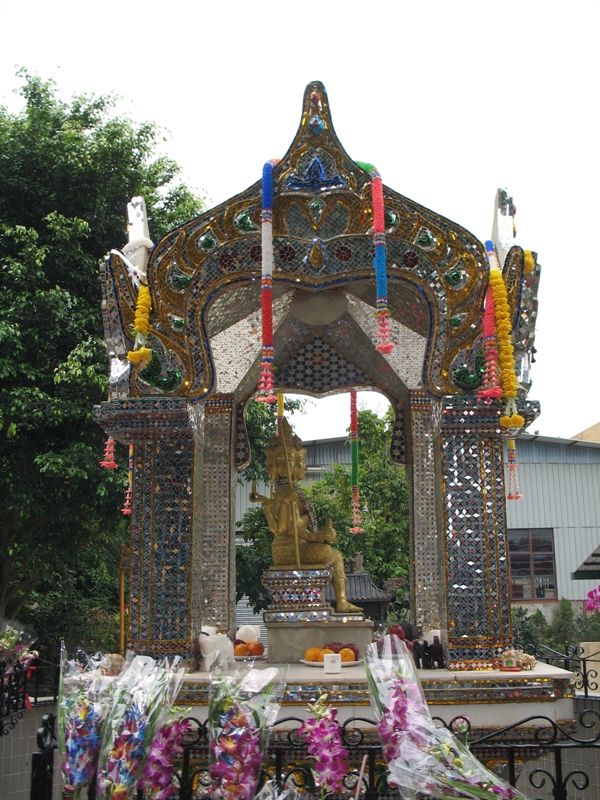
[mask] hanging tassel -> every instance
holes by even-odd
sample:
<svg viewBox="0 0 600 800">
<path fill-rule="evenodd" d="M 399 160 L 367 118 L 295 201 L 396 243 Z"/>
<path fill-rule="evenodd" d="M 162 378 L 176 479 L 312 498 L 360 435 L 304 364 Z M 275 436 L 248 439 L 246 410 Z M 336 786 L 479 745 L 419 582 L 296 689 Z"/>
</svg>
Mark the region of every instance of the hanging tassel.
<svg viewBox="0 0 600 800">
<path fill-rule="evenodd" d="M 523 498 L 520 492 L 517 460 L 516 453 L 516 443 L 514 439 L 507 440 L 507 458 L 508 462 L 507 467 L 507 491 L 506 500 L 519 500 Z"/>
<path fill-rule="evenodd" d="M 133 477 L 134 444 L 130 444 L 129 447 L 128 474 L 128 486 L 126 492 L 124 505 L 121 511 L 124 515 L 131 515 L 132 511 L 132 499 Z"/>
<path fill-rule="evenodd" d="M 104 459 L 100 462 L 100 466 L 109 469 L 114 469 L 118 467 L 114 457 L 115 445 L 113 438 L 110 435 L 107 439 L 105 446 Z"/>
<path fill-rule="evenodd" d="M 358 450 L 358 427 L 357 404 L 357 392 L 350 392 L 351 408 L 350 434 L 351 448 L 351 482 L 353 527 L 350 530 L 351 533 L 362 533 L 361 521 L 359 489 L 358 482 L 359 471 Z"/>
<path fill-rule="evenodd" d="M 483 345 L 485 361 L 485 369 L 482 387 L 477 394 L 477 400 L 489 404 L 494 400 L 502 398 L 502 390 L 499 381 L 498 353 L 495 332 L 495 308 L 493 290 L 489 285 L 486 293 L 485 310 L 483 320 Z"/>
<path fill-rule="evenodd" d="M 279 430 L 280 424 L 283 420 L 284 416 L 284 393 L 280 392 L 277 395 L 277 433 L 279 436 Z"/>
<path fill-rule="evenodd" d="M 262 209 L 261 218 L 262 240 L 262 268 L 261 291 L 262 331 L 262 358 L 260 372 L 260 378 L 258 386 L 259 394 L 255 399 L 259 402 L 274 403 L 277 397 L 273 394 L 273 326 L 272 303 L 273 270 L 274 264 L 272 221 L 273 195 L 273 188 L 272 171 L 278 160 L 271 160 L 264 165 L 262 179 Z"/>
<path fill-rule="evenodd" d="M 385 237 L 385 224 L 383 190 L 381 175 L 375 170 L 371 172 L 372 186 L 372 199 L 374 223 L 373 227 L 374 261 L 376 280 L 377 312 L 378 323 L 377 338 L 377 350 L 384 354 L 388 354 L 393 350 L 394 346 L 390 339 L 390 330 L 387 287 L 386 250 Z"/>
<path fill-rule="evenodd" d="M 390 330 L 388 302 L 385 233 L 385 215 L 382 180 L 380 174 L 373 165 L 363 162 L 356 162 L 362 169 L 370 174 L 371 179 L 373 215 L 373 230 L 374 262 L 376 283 L 377 323 L 376 347 L 379 352 L 387 354 L 393 350 L 394 345 L 390 338 Z"/>
</svg>

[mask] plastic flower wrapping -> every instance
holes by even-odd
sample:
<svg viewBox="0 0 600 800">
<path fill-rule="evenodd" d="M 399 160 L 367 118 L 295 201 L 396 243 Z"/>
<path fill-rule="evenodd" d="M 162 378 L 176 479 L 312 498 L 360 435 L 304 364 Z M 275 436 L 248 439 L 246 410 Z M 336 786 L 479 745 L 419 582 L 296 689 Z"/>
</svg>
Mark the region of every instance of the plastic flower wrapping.
<svg viewBox="0 0 600 800">
<path fill-rule="evenodd" d="M 142 776 L 156 734 L 166 720 L 179 690 L 185 671 L 178 661 L 159 663 L 150 657 L 136 656 L 126 671 L 121 674 L 115 683 L 113 699 L 103 724 L 98 777 L 98 795 L 113 800 L 125 800 L 134 796 L 138 781 Z"/>
<path fill-rule="evenodd" d="M 112 700 L 112 691 L 115 680 L 114 672 L 120 668 L 122 661 L 116 665 L 109 657 L 99 655 L 89 656 L 80 651 L 76 659 L 68 660 L 63 647 L 61 654 L 61 668 L 58 707 L 58 733 L 59 751 L 62 756 L 61 769 L 64 783 L 63 796 L 84 797 L 96 774 L 100 749 L 101 726 Z"/>
<path fill-rule="evenodd" d="M 447 800 L 461 798 L 476 800 L 527 800 L 524 796 L 485 767 L 446 728 L 437 726 L 432 720 L 412 658 L 404 643 L 397 636 L 387 637 L 369 646 L 366 659 L 372 709 L 376 717 L 384 755 L 390 774 L 390 782 L 400 787 L 406 800 L 429 796 L 438 800 Z"/>
<path fill-rule="evenodd" d="M 321 694 L 315 704 L 309 704 L 308 709 L 315 715 L 302 723 L 299 733 L 305 736 L 309 755 L 315 759 L 315 770 L 317 774 L 317 783 L 321 791 L 322 798 L 329 794 L 338 793 L 344 790 L 343 780 L 348 771 L 348 751 L 343 747 L 341 729 L 337 718 L 337 710 L 327 704 L 327 694 Z"/>
<path fill-rule="evenodd" d="M 4 675 L 6 676 L 12 673 L 17 666 L 26 672 L 38 655 L 37 651 L 31 650 L 30 646 L 37 637 L 33 631 L 20 623 L 0 618 L 0 663 L 4 663 Z"/>
<path fill-rule="evenodd" d="M 276 781 L 267 781 L 255 798 L 255 800 L 297 800 L 298 796 L 298 791 L 293 788 L 289 788 L 281 789 L 278 785 Z"/>
<path fill-rule="evenodd" d="M 209 759 L 209 773 L 212 783 L 208 793 L 215 800 L 252 800 L 255 794 L 262 762 L 268 743 L 269 730 L 277 718 L 285 686 L 285 671 L 279 668 L 257 669 L 247 665 L 232 674 L 216 673 L 212 675 L 209 699 L 208 724 L 210 742 Z"/>
</svg>

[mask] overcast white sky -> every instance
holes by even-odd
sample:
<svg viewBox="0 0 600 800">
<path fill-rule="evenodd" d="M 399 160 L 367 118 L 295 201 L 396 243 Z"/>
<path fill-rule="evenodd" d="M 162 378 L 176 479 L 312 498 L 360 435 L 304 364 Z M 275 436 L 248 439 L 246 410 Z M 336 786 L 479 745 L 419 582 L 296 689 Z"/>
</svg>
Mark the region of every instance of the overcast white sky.
<svg viewBox="0 0 600 800">
<path fill-rule="evenodd" d="M 29 0 L 25 4 L 0 0 L 0 102 L 17 109 L 15 67 L 23 66 L 45 78 L 54 77 L 65 93 L 118 91 L 133 118 L 153 120 L 170 131 L 165 148 L 182 166 L 184 180 L 219 204 L 259 179 L 263 162 L 286 151 L 297 129 L 305 85 L 316 78 L 326 85 L 336 131 L 351 157 L 377 164 L 386 185 L 466 227 L 482 240 L 490 236 L 495 188 L 506 185 L 517 204 L 518 245 L 537 251 L 542 268 L 536 345 L 538 350 L 530 398 L 541 401 L 543 413 L 532 428 L 545 435 L 569 437 L 600 420 L 597 318 L 600 314 L 598 109 L 600 2 L 523 0 L 460 2 L 409 1 L 357 3 L 326 0 L 303 2 L 154 2 L 128 4 L 114 0 L 97 3 Z M 349 401 L 346 397 L 322 408 L 298 429 L 303 438 L 345 434 Z"/>
</svg>

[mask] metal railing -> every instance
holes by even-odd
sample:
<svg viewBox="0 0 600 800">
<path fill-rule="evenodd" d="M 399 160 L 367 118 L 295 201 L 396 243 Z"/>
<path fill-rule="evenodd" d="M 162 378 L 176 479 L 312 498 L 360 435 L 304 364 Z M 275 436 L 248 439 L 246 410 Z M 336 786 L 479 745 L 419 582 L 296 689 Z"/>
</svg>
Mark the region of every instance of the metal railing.
<svg viewBox="0 0 600 800">
<path fill-rule="evenodd" d="M 37 658 L 28 669 L 23 669 L 17 665 L 7 668 L 0 662 L 0 736 L 7 735 L 12 731 L 23 716 L 27 709 L 44 704 L 56 704 L 58 695 L 59 675 L 59 665 Z"/>
<path fill-rule="evenodd" d="M 562 653 L 545 645 L 535 645 L 530 643 L 525 645 L 515 644 L 515 647 L 521 648 L 524 652 L 532 655 L 538 660 L 552 665 L 561 667 L 568 671 L 574 672 L 576 676 L 574 684 L 576 689 L 583 692 L 585 698 L 589 698 L 589 691 L 594 692 L 598 690 L 598 684 L 595 680 L 599 677 L 597 670 L 588 666 L 588 662 L 600 662 L 600 652 L 584 655 L 584 649 L 576 645 L 565 645 L 565 652 Z"/>
<path fill-rule="evenodd" d="M 544 716 L 531 716 L 509 726 L 478 737 L 470 728 L 467 718 L 460 714 L 447 724 L 439 718 L 433 718 L 440 724 L 456 731 L 458 721 L 465 722 L 462 735 L 467 738 L 470 750 L 482 761 L 505 764 L 505 777 L 512 786 L 516 786 L 520 764 L 545 757 L 544 765 L 533 769 L 528 776 L 529 786 L 519 785 L 519 789 L 534 800 L 533 791 L 542 789 L 555 800 L 597 800 L 600 788 L 591 784 L 588 772 L 584 768 L 569 769 L 566 755 L 573 751 L 590 751 L 596 759 L 600 746 L 600 712 L 587 708 L 579 716 L 579 730 L 589 731 L 589 737 L 581 738 Z M 349 762 L 355 766 L 346 774 L 344 798 L 354 797 L 360 780 L 360 795 L 363 800 L 397 800 L 402 795 L 389 785 L 374 721 L 366 717 L 353 717 L 342 726 L 342 737 L 349 754 Z M 274 779 L 280 787 L 291 786 L 298 788 L 306 799 L 319 796 L 315 787 L 315 779 L 303 736 L 299 734 L 301 718 L 285 717 L 272 728 L 268 753 L 263 764 L 261 782 Z M 194 731 L 183 740 L 183 755 L 173 778 L 177 800 L 212 800 L 208 767 L 208 732 L 205 723 L 188 716 Z M 52 775 L 51 764 L 56 746 L 52 726 L 54 721 L 51 714 L 46 716 L 44 727 L 38 731 L 38 758 L 33 766 L 32 800 L 52 800 Z M 95 787 L 91 787 L 87 800 L 96 800 Z M 138 791 L 137 800 L 144 800 L 144 792 Z M 359 768 L 364 759 L 364 774 Z M 589 788 L 589 795 L 580 794 Z"/>
</svg>

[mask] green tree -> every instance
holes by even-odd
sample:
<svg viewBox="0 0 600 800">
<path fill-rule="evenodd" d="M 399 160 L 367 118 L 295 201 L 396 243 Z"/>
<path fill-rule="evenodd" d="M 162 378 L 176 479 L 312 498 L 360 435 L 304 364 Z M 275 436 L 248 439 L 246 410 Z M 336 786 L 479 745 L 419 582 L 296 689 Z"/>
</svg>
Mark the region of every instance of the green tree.
<svg viewBox="0 0 600 800">
<path fill-rule="evenodd" d="M 389 451 L 394 414 L 390 409 L 382 419 L 371 411 L 359 411 L 359 447 L 360 457 L 359 478 L 362 507 L 362 534 L 350 534 L 352 523 L 350 473 L 343 465 L 333 464 L 322 480 L 306 486 L 306 491 L 315 506 L 319 525 L 323 526 L 327 518 L 331 518 L 338 535 L 338 546 L 347 561 L 362 551 L 366 571 L 379 586 L 391 579 L 402 585 L 407 584 L 409 571 L 409 528 L 408 489 L 404 470 L 391 462 Z M 265 608 L 266 602 L 262 594 L 261 581 L 262 572 L 271 564 L 271 545 L 272 537 L 261 508 L 248 510 L 241 522 L 245 541 L 252 547 L 237 547 L 237 598 L 248 595 L 255 611 Z"/>
<path fill-rule="evenodd" d="M 553 616 L 548 631 L 548 641 L 543 643 L 559 651 L 564 652 L 567 645 L 576 645 L 578 637 L 575 620 L 573 606 L 569 600 L 562 598 L 554 610 Z"/>
<path fill-rule="evenodd" d="M 155 155 L 161 132 L 151 123 L 138 124 L 114 113 L 115 97 L 78 96 L 64 103 L 53 84 L 23 72 L 23 109 L 15 115 L 0 107 L 0 615 L 17 615 L 30 600 L 39 610 L 44 591 L 70 580 L 75 592 L 106 611 L 115 598 L 117 575 L 98 602 L 93 599 L 93 572 L 80 580 L 81 568 L 90 566 L 89 548 L 114 552 L 127 526 L 120 513 L 126 469 L 111 471 L 100 468 L 104 434 L 91 418 L 93 405 L 105 399 L 107 386 L 107 360 L 103 342 L 98 262 L 110 248 L 125 244 L 125 206 L 133 195 L 145 196 L 153 238 L 202 211 L 202 201 L 177 180 L 179 168 L 172 160 Z"/>
</svg>

